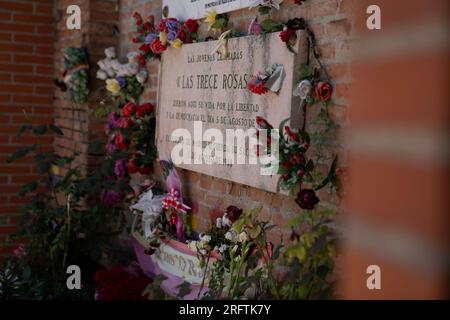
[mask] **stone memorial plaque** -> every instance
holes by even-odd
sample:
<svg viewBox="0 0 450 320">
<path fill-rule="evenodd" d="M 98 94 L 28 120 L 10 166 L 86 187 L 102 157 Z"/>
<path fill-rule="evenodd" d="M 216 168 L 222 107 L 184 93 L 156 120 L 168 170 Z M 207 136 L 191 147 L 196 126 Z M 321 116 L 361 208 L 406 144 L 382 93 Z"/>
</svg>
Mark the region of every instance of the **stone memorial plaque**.
<svg viewBox="0 0 450 320">
<path fill-rule="evenodd" d="M 259 161 L 255 164 L 249 164 L 251 158 L 247 158 L 245 164 L 237 164 L 237 156 L 233 163 L 227 163 L 225 153 L 221 164 L 220 156 L 215 153 L 207 153 L 204 158 L 194 146 L 200 146 L 204 149 L 212 143 L 216 143 L 224 148 L 230 145 L 226 138 L 228 129 L 232 130 L 241 129 L 235 133 L 245 137 L 244 132 L 251 128 L 256 128 L 256 117 L 260 116 L 266 119 L 277 128 L 280 122 L 290 117 L 292 127 L 301 127 L 300 100 L 292 94 L 294 87 L 298 82 L 299 67 L 306 62 L 308 47 L 306 33 L 298 31 L 298 41 L 293 47 L 295 53 L 291 52 L 281 40 L 278 33 L 272 33 L 265 37 L 249 36 L 230 39 L 228 43 L 229 52 L 226 58 L 214 53 L 219 41 L 212 41 L 185 45 L 180 49 L 169 48 L 163 55 L 160 68 L 157 119 L 157 144 L 160 159 L 170 160 L 174 147 L 182 143 L 192 146 L 191 151 L 190 163 L 177 164 L 179 167 L 272 192 L 278 192 L 279 175 L 262 175 Z M 270 91 L 263 95 L 254 94 L 246 88 L 247 81 L 254 75 L 269 69 L 274 64 L 283 64 L 286 75 L 279 94 Z M 234 143 L 233 151 L 236 156 L 252 154 L 249 143 L 244 148 L 239 147 L 238 136 Z M 203 137 L 206 131 L 212 128 L 219 129 L 223 136 L 223 141 Z M 184 137 L 182 142 L 171 137 L 177 128 L 189 133 L 189 137 Z"/>
</svg>

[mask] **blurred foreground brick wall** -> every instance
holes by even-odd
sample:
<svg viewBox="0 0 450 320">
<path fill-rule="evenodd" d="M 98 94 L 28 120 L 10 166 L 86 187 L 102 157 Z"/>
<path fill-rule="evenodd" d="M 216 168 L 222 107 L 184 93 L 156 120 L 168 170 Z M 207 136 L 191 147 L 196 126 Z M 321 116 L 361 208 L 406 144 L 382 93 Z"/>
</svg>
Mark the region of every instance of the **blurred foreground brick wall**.
<svg viewBox="0 0 450 320">
<path fill-rule="evenodd" d="M 36 176 L 36 168 L 32 166 L 32 158 L 27 158 L 12 164 L 6 164 L 6 160 L 17 148 L 34 143 L 34 138 L 26 134 L 19 141 L 16 134 L 19 128 L 25 121 L 24 110 L 33 124 L 47 123 L 51 122 L 53 117 L 53 47 L 54 39 L 53 16 L 53 1 L 31 0 L 26 1 L 14 0 L 0 0 L 0 7 L 0 243 L 6 239 L 7 235 L 15 231 L 19 205 L 23 200 L 17 196 L 22 184 L 34 180 Z M 52 137 L 45 136 L 40 139 L 45 148 L 51 149 L 52 143 Z M 8 247 L 0 248 L 0 258 L 12 249 Z"/>
<path fill-rule="evenodd" d="M 342 298 L 374 299 L 409 298 L 415 299 L 449 298 L 449 221 L 450 217 L 449 198 L 449 89 L 449 0 L 415 1 L 369 1 L 357 0 L 355 4 L 355 24 L 358 34 L 355 40 L 355 61 L 352 65 L 352 98 L 351 126 L 342 141 L 352 149 L 349 161 L 351 179 L 347 186 L 347 209 L 343 218 L 344 245 L 339 273 Z M 382 31 L 370 31 L 365 28 L 365 10 L 369 4 L 378 4 L 382 11 Z M 366 268 L 370 265 L 378 265 L 381 269 L 381 290 L 368 290 L 366 286 Z"/>
</svg>

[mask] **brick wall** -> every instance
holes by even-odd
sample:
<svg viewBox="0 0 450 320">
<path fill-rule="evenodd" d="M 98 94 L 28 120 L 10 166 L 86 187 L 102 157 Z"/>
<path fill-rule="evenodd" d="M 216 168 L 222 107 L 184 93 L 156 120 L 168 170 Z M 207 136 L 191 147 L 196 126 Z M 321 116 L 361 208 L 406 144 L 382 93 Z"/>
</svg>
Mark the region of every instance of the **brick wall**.
<svg viewBox="0 0 450 320">
<path fill-rule="evenodd" d="M 293 0 L 285 0 L 279 12 L 273 11 L 272 17 L 277 20 L 284 21 L 297 17 L 305 17 L 316 35 L 323 62 L 324 62 L 336 88 L 334 99 L 337 104 L 331 110 L 333 118 L 342 126 L 347 126 L 348 102 L 347 94 L 349 81 L 349 41 L 352 28 L 350 18 L 351 1 L 319 0 L 308 1 L 301 6 L 296 5 Z M 250 209 L 263 204 L 264 208 L 259 217 L 271 221 L 278 226 L 270 235 L 271 241 L 289 240 L 290 229 L 285 226 L 290 219 L 299 209 L 293 198 L 271 193 L 196 173 L 184 170 L 180 174 L 184 189 L 183 193 L 193 201 L 198 212 L 196 213 L 197 229 L 201 231 L 208 228 L 210 224 L 210 211 L 216 208 L 222 209 L 232 204 L 246 209 Z M 157 20 L 161 15 L 161 0 L 147 1 L 140 0 L 121 4 L 120 11 L 121 51 L 123 55 L 130 50 L 137 50 L 136 45 L 131 42 L 132 34 L 134 30 L 132 15 L 135 10 L 139 12 L 145 17 L 153 14 Z M 229 13 L 230 25 L 240 32 L 246 33 L 249 25 L 254 16 L 258 14 L 257 9 L 250 10 L 247 8 Z M 144 93 L 143 99 L 156 103 L 157 77 L 157 61 L 149 65 L 150 80 Z M 330 199 L 327 193 L 321 191 L 320 197 L 331 205 L 337 205 L 337 199 Z M 207 32 L 207 26 L 203 23 L 200 30 L 200 36 L 205 36 Z M 345 149 L 339 149 L 336 145 L 336 150 L 345 162 Z"/>
<path fill-rule="evenodd" d="M 20 185 L 35 179 L 36 170 L 31 164 L 32 159 L 27 158 L 13 164 L 5 164 L 6 160 L 17 148 L 34 142 L 29 135 L 24 135 L 22 139 L 18 140 L 16 134 L 21 124 L 25 122 L 24 110 L 33 123 L 47 123 L 52 120 L 53 114 L 52 100 L 53 96 L 53 47 L 54 39 L 53 16 L 53 1 L 22 1 L 18 0 L 10 1 L 1 0 L 0 5 L 0 242 L 4 241 L 9 233 L 14 232 L 17 219 L 18 207 L 22 200 L 16 195 L 20 189 Z M 44 136 L 41 140 L 45 147 L 51 149 L 52 141 L 51 137 Z M 0 258 L 12 248 L 0 248 Z"/>
</svg>

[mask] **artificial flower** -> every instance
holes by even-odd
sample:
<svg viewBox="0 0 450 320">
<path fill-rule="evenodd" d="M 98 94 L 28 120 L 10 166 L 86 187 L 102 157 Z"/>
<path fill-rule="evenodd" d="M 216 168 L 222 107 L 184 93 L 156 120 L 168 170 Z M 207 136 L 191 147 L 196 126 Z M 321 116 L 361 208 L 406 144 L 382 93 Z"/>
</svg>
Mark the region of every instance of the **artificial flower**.
<svg viewBox="0 0 450 320">
<path fill-rule="evenodd" d="M 106 49 L 105 48 L 104 54 L 105 52 L 106 57 L 110 59 L 114 59 L 116 56 L 116 52 L 115 47 L 110 47 Z"/>
<path fill-rule="evenodd" d="M 96 77 L 101 80 L 105 80 L 109 77 L 108 76 L 105 71 L 100 69 L 100 70 L 97 71 Z"/>
<path fill-rule="evenodd" d="M 119 127 L 122 129 L 127 129 L 133 126 L 134 125 L 134 121 L 132 119 L 123 117 L 125 118 L 121 118 L 119 122 Z"/>
<path fill-rule="evenodd" d="M 148 77 L 148 75 L 147 71 L 143 70 L 142 70 L 136 75 L 136 79 L 140 84 L 144 84 L 146 81 Z"/>
<path fill-rule="evenodd" d="M 252 21 L 249 27 L 248 34 L 253 35 L 260 35 L 263 31 L 263 29 L 261 25 L 258 21 L 257 17 L 255 17 Z"/>
<path fill-rule="evenodd" d="M 135 174 L 135 173 L 139 172 L 139 168 L 138 164 L 136 160 L 132 158 L 128 160 L 127 165 L 128 172 L 131 174 Z"/>
<path fill-rule="evenodd" d="M 238 240 L 241 242 L 247 242 L 249 239 L 248 234 L 244 231 L 240 233 L 238 237 Z"/>
<path fill-rule="evenodd" d="M 125 117 L 130 117 L 136 112 L 137 108 L 136 104 L 132 102 L 128 102 L 123 108 L 122 111 L 122 115 Z"/>
<path fill-rule="evenodd" d="M 117 147 L 119 150 L 123 150 L 127 148 L 128 144 L 124 136 L 119 132 L 118 132 L 115 137 L 115 143 Z"/>
<path fill-rule="evenodd" d="M 316 204 L 320 201 L 313 190 L 307 189 L 303 190 L 301 190 L 297 195 L 296 202 L 302 209 L 309 210 L 313 210 Z"/>
<path fill-rule="evenodd" d="M 167 46 L 161 42 L 162 41 L 158 38 L 155 38 L 152 43 L 151 46 L 151 50 L 152 48 L 153 53 L 158 55 L 165 51 L 167 48 Z"/>
<path fill-rule="evenodd" d="M 121 87 L 119 83 L 116 79 L 107 79 L 106 81 L 107 87 L 106 85 L 107 90 L 114 94 L 118 94 L 120 91 Z"/>
<path fill-rule="evenodd" d="M 269 90 L 269 89 L 265 87 L 267 79 L 266 77 L 262 77 L 264 76 L 260 74 L 252 76 L 247 84 L 247 89 L 253 93 L 260 95 L 265 94 L 270 91 Z"/>
<path fill-rule="evenodd" d="M 208 30 L 214 29 L 214 26 L 216 22 L 217 14 L 217 12 L 214 8 L 206 13 L 205 22 L 208 23 Z"/>
<path fill-rule="evenodd" d="M 149 34 L 145 37 L 145 38 L 144 42 L 148 45 L 150 45 L 158 36 L 157 34 L 151 33 Z"/>
<path fill-rule="evenodd" d="M 218 39 L 218 43 L 216 47 L 213 49 L 212 53 L 217 53 L 222 58 L 226 58 L 228 55 L 229 50 L 228 49 L 228 38 L 231 32 L 231 30 L 230 30 L 223 32 Z"/>
<path fill-rule="evenodd" d="M 154 106 L 150 103 L 146 103 L 141 105 L 137 108 L 136 116 L 137 114 L 137 117 L 142 118 L 149 114 L 154 110 Z"/>
<path fill-rule="evenodd" d="M 180 39 L 177 38 L 177 39 L 171 42 L 171 46 L 174 48 L 178 49 L 182 47 L 183 43 Z"/>
<path fill-rule="evenodd" d="M 265 119 L 259 116 L 256 117 L 256 122 L 260 129 L 273 129 L 273 126 Z"/>
<path fill-rule="evenodd" d="M 235 206 L 231 205 L 232 206 L 227 207 L 226 211 L 226 215 L 230 220 L 233 224 L 236 220 L 238 220 L 241 215 L 243 211 L 243 209 L 241 209 Z"/>
<path fill-rule="evenodd" d="M 197 32 L 199 26 L 197 20 L 193 19 L 188 19 L 185 23 L 186 30 L 191 33 L 193 33 Z"/>
<path fill-rule="evenodd" d="M 316 87 L 316 94 L 318 98 L 322 101 L 326 101 L 330 100 L 333 92 L 333 89 L 331 85 L 327 82 L 319 82 Z"/>
<path fill-rule="evenodd" d="M 295 35 L 295 31 L 291 29 L 287 28 L 286 28 L 280 33 L 280 37 L 283 42 L 288 43 L 293 36 Z"/>
<path fill-rule="evenodd" d="M 100 196 L 101 201 L 105 204 L 110 206 L 115 205 L 119 203 L 123 200 L 123 196 L 119 193 L 115 191 L 110 191 L 112 190 L 108 191 L 103 191 Z"/>
<path fill-rule="evenodd" d="M 120 181 L 124 180 L 126 175 L 127 169 L 127 165 L 126 160 L 122 159 L 115 161 L 114 170 L 114 172 L 116 176 L 116 178 Z"/>
<path fill-rule="evenodd" d="M 301 81 L 297 87 L 295 89 L 293 93 L 294 96 L 298 96 L 303 100 L 307 99 L 311 94 L 312 90 L 312 85 L 310 81 L 306 79 L 302 81 Z"/>
</svg>

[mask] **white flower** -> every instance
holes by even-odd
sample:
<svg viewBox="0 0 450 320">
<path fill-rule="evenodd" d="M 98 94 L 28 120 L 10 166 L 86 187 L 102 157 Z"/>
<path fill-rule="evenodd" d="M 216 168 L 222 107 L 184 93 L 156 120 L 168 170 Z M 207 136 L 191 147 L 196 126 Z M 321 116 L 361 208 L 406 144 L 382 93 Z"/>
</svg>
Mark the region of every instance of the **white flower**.
<svg viewBox="0 0 450 320">
<path fill-rule="evenodd" d="M 109 78 L 114 78 L 116 77 L 116 73 L 110 68 L 104 70 L 107 74 Z"/>
<path fill-rule="evenodd" d="M 232 225 L 232 223 L 230 219 L 228 218 L 226 214 L 225 214 L 222 219 L 222 226 L 224 227 L 228 227 Z"/>
<path fill-rule="evenodd" d="M 197 251 L 197 241 L 189 241 L 188 244 L 188 246 L 191 250 L 196 251 Z"/>
<path fill-rule="evenodd" d="M 228 240 L 233 241 L 236 236 L 236 234 L 234 230 L 232 230 L 228 231 L 225 235 L 225 238 Z"/>
<path fill-rule="evenodd" d="M 106 72 L 102 70 L 98 70 L 96 76 L 97 78 L 102 80 L 106 80 L 108 76 L 107 76 Z"/>
<path fill-rule="evenodd" d="M 222 253 L 229 248 L 229 246 L 225 244 L 222 244 L 218 249 L 219 252 Z"/>
<path fill-rule="evenodd" d="M 238 237 L 239 241 L 241 242 L 245 242 L 249 240 L 249 238 L 246 232 L 244 231 L 240 233 Z"/>
<path fill-rule="evenodd" d="M 222 228 L 222 217 L 221 219 L 220 217 L 216 219 L 216 226 L 218 229 Z"/>
<path fill-rule="evenodd" d="M 200 249 L 199 252 L 201 255 L 206 255 L 207 254 L 207 250 L 205 249 Z"/>
<path fill-rule="evenodd" d="M 199 237 L 200 241 L 205 243 L 205 244 L 210 242 L 211 240 L 211 236 L 205 234 L 201 234 Z"/>
<path fill-rule="evenodd" d="M 106 64 L 104 59 L 100 60 L 97 62 L 97 64 L 100 68 L 101 70 L 105 70 L 107 69 Z"/>
<path fill-rule="evenodd" d="M 115 47 L 110 47 L 104 50 L 105 54 L 108 58 L 112 59 L 116 57 L 116 52 Z"/>
<path fill-rule="evenodd" d="M 136 78 L 139 83 L 144 84 L 146 81 L 148 76 L 147 71 L 143 70 L 141 70 L 136 76 Z"/>
<path fill-rule="evenodd" d="M 299 96 L 302 100 L 307 99 L 310 95 L 312 91 L 312 85 L 310 81 L 308 80 L 302 80 L 293 92 L 294 97 L 295 96 Z"/>
</svg>

